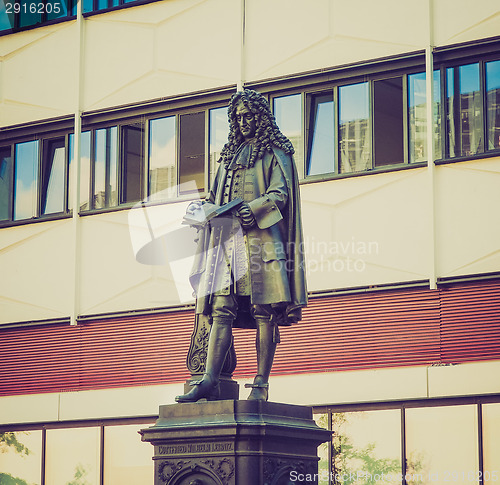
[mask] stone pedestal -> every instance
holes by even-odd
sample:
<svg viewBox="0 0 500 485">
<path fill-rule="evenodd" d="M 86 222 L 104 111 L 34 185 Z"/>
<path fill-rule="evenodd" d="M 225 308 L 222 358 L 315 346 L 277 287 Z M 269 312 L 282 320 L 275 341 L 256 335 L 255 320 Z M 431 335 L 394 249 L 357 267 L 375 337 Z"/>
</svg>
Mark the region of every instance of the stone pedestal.
<svg viewBox="0 0 500 485">
<path fill-rule="evenodd" d="M 312 418 L 312 409 L 308 407 L 260 401 L 223 400 L 219 401 L 176 404 L 160 406 L 159 418 L 154 426 L 141 431 L 142 439 L 154 445 L 155 476 L 154 485 L 265 485 L 316 484 L 318 469 L 317 446 L 331 438 L 330 432 L 317 426 Z"/>
</svg>

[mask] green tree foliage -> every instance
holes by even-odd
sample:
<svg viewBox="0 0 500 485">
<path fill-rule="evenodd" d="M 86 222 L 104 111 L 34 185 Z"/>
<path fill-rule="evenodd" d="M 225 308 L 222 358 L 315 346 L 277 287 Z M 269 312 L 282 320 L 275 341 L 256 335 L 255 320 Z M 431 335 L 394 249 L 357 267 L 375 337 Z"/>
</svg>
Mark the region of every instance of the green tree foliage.
<svg viewBox="0 0 500 485">
<path fill-rule="evenodd" d="M 3 473 L 0 473 L 0 485 L 30 485 L 25 480 L 18 478 L 12 477 L 11 475 Z"/>
<path fill-rule="evenodd" d="M 19 442 L 17 438 L 16 433 L 12 432 L 5 432 L 0 434 L 0 453 L 4 453 L 8 451 L 12 448 L 18 453 L 26 456 L 30 454 L 30 450 L 23 444 Z"/>
<path fill-rule="evenodd" d="M 88 473 L 85 469 L 82 463 L 78 464 L 75 471 L 74 478 L 72 481 L 67 483 L 67 485 L 88 485 L 89 483 L 86 478 L 86 477 Z"/>
<path fill-rule="evenodd" d="M 31 452 L 28 448 L 17 439 L 16 433 L 12 432 L 4 432 L 0 434 L 0 453 L 6 453 L 12 450 L 19 454 L 23 456 L 28 456 Z M 30 485 L 26 481 L 20 478 L 13 477 L 9 474 L 3 473 L 0 472 L 0 485 Z"/>
</svg>

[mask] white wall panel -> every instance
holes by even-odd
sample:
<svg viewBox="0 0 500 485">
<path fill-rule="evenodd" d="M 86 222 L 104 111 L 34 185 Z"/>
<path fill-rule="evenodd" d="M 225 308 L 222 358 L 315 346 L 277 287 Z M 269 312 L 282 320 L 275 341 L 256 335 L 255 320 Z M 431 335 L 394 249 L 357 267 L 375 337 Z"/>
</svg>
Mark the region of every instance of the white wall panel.
<svg viewBox="0 0 500 485">
<path fill-rule="evenodd" d="M 227 0 L 204 1 L 155 2 L 141 7 L 122 10 L 88 18 L 86 24 L 84 109 L 90 110 L 197 91 L 236 83 L 239 75 L 240 36 L 239 25 L 239 3 Z"/>
<path fill-rule="evenodd" d="M 13 125 L 35 120 L 70 114 L 75 110 L 76 96 L 75 89 L 77 78 L 77 34 L 75 22 L 70 21 L 55 25 L 9 35 L 0 38 L 1 83 L 0 96 L 0 126 Z"/>
<path fill-rule="evenodd" d="M 303 216 L 308 270 L 308 290 L 318 290 L 426 279 L 428 275 L 428 213 L 425 192 L 426 179 L 424 169 L 415 170 L 344 179 L 302 186 Z"/>
<path fill-rule="evenodd" d="M 145 227 L 139 228 L 128 220 L 130 211 L 120 211 L 82 218 L 82 238 L 80 304 L 80 314 L 92 314 L 170 306 L 181 303 L 176 283 L 169 262 L 153 265 L 140 263 L 136 260 L 137 244 L 141 246 L 146 244 L 148 237 L 142 239 L 138 232 L 145 232 Z M 174 204 L 161 206 L 155 206 L 147 210 L 154 226 L 161 231 L 162 216 L 167 220 Z M 180 282 L 187 286 L 188 282 L 187 277 Z"/>
<path fill-rule="evenodd" d="M 439 46 L 460 43 L 488 37 L 498 36 L 500 32 L 500 4 L 495 0 L 479 0 L 472 3 L 466 0 L 434 0 L 434 20 L 435 24 L 434 37 L 435 45 Z"/>
<path fill-rule="evenodd" d="M 450 164 L 437 167 L 437 193 L 436 197 L 437 217 L 437 235 L 438 247 L 437 251 L 438 273 L 441 277 L 500 271 L 500 216 L 498 210 L 500 206 L 500 158 L 488 159 Z"/>
<path fill-rule="evenodd" d="M 427 18 L 426 3 L 395 0 L 379 0 L 375 2 L 368 0 L 341 1 L 335 0 L 315 0 L 308 2 L 281 0 L 270 2 L 263 0 L 247 2 L 247 9 L 246 80 L 253 80 L 316 69 L 423 49 L 427 38 Z"/>
<path fill-rule="evenodd" d="M 2 230 L 0 234 L 0 296 L 0 323 L 58 318 L 69 316 L 72 302 L 72 285 L 73 271 L 72 260 L 73 242 L 71 236 L 71 221 L 65 220 L 19 226 Z"/>
</svg>

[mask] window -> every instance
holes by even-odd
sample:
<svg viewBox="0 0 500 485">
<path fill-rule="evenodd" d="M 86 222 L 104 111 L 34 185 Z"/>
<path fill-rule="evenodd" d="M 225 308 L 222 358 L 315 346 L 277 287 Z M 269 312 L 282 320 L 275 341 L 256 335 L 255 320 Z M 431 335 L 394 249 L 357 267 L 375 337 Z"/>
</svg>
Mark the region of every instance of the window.
<svg viewBox="0 0 500 485">
<path fill-rule="evenodd" d="M 149 196 L 151 200 L 167 200 L 177 197 L 176 184 L 177 180 L 176 173 L 176 127 L 175 116 L 169 116 L 169 117 L 151 120 L 149 123 Z"/>
<path fill-rule="evenodd" d="M 473 155 L 484 151 L 482 99 L 480 85 L 480 76 L 479 63 L 465 65 L 446 69 L 447 110 L 448 152 L 449 157 Z"/>
<path fill-rule="evenodd" d="M 42 188 L 42 206 L 41 210 L 42 214 L 50 214 L 63 212 L 65 209 L 66 192 L 65 194 L 66 182 L 66 159 L 65 138 L 45 141 L 44 146 L 44 155 L 42 159 L 42 170 L 41 174 Z"/>
<path fill-rule="evenodd" d="M 443 483 L 448 481 L 458 484 L 464 484 L 478 483 L 478 453 L 477 406 L 471 405 L 458 406 L 434 407 L 410 409 L 406 410 L 406 443 L 407 473 L 417 474 L 422 478 L 421 485 L 430 485 L 437 482 Z M 460 442 L 460 446 L 455 445 Z"/>
<path fill-rule="evenodd" d="M 152 482 L 154 473 L 153 448 L 150 444 L 141 441 L 138 431 L 154 425 L 154 421 L 146 418 L 141 420 L 125 421 L 120 424 L 94 426 L 93 424 L 80 423 L 77 427 L 70 428 L 40 424 L 39 429 L 24 431 L 0 431 L 0 484 L 49 485 L 134 485 Z"/>
<path fill-rule="evenodd" d="M 483 478 L 484 482 L 495 482 L 500 480 L 500 436 L 498 432 L 500 429 L 500 403 L 491 403 L 482 405 L 482 423 L 483 445 Z"/>
<path fill-rule="evenodd" d="M 0 34 L 7 34 L 30 28 L 37 27 L 59 20 L 69 20 L 77 16 L 78 0 L 10 0 L 0 3 Z M 143 0 L 83 0 L 83 14 L 88 15 L 116 8 L 122 8 L 130 4 L 139 3 L 143 3 Z"/>
<path fill-rule="evenodd" d="M 364 171 L 371 168 L 371 135 L 369 97 L 369 83 L 361 83 L 358 84 L 339 87 L 339 139 L 340 161 L 340 173 Z"/>
<path fill-rule="evenodd" d="M 121 203 L 137 202 L 143 198 L 143 186 L 144 182 L 143 178 L 144 170 L 144 126 L 142 122 L 122 126 L 122 141 L 123 145 L 122 150 L 122 192 Z"/>
<path fill-rule="evenodd" d="M 317 74 L 306 83 L 302 78 L 303 92 L 290 96 L 274 97 L 275 116 L 285 125 L 287 118 L 293 119 L 295 133 L 301 133 L 301 124 L 297 117 L 300 112 L 300 95 L 305 101 L 305 113 L 303 117 L 305 141 L 295 134 L 293 142 L 298 153 L 305 153 L 305 161 L 296 156 L 299 172 L 304 169 L 306 177 L 355 173 L 427 162 L 427 137 L 426 74 L 417 63 L 413 66 L 367 69 L 364 75 L 354 71 L 356 82 L 346 83 L 343 72 L 337 75 L 333 72 L 328 75 Z M 436 55 L 436 68 L 433 75 L 432 130 L 434 160 L 477 156 L 488 151 L 500 150 L 500 60 L 481 61 L 458 65 L 443 61 Z M 296 97 L 294 110 L 285 111 L 285 102 L 292 104 L 292 97 Z M 307 85 L 319 84 L 323 89 L 309 92 Z"/>
<path fill-rule="evenodd" d="M 193 193 L 193 188 L 182 189 L 183 184 L 188 184 L 195 183 L 198 192 L 203 192 L 205 187 L 204 175 L 205 167 L 205 112 L 180 115 L 180 122 L 179 173 L 179 182 L 181 185 L 180 193 Z"/>
<path fill-rule="evenodd" d="M 0 432 L 0 484 L 28 483 L 32 485 L 41 485 L 42 455 L 42 430 L 28 431 Z"/>
<path fill-rule="evenodd" d="M 397 77 L 373 82 L 374 96 L 373 106 L 374 142 L 374 166 L 380 166 L 404 163 L 404 141 L 403 82 L 402 77 Z"/>
<path fill-rule="evenodd" d="M 0 222 L 22 221 L 63 215 L 67 214 L 68 158 L 66 147 L 67 140 L 66 136 L 60 136 L 56 138 L 44 138 L 18 143 L 8 146 L 0 147 Z"/>
<path fill-rule="evenodd" d="M 225 144 L 228 140 L 229 126 L 227 111 L 227 107 L 222 107 L 209 110 L 209 153 L 210 175 L 210 182 L 212 182 L 215 176 L 218 165 L 217 163 L 220 157 L 221 152 Z"/>
<path fill-rule="evenodd" d="M 345 409 L 340 405 L 315 409 L 317 424 L 334 432 L 330 443 L 320 446 L 319 476 L 321 485 L 370 484 L 410 484 L 430 485 L 446 483 L 477 485 L 484 483 L 494 483 L 500 481 L 500 440 L 497 432 L 500 425 L 500 405 L 498 398 L 476 397 L 470 399 L 410 401 L 405 403 L 387 404 L 386 408 L 381 404 L 349 406 Z"/>
<path fill-rule="evenodd" d="M 40 26 L 54 20 L 61 19 L 68 19 L 72 16 L 76 15 L 77 0 L 14 0 L 7 2 L 2 2 L 0 9 L 0 33 L 7 33 L 14 32 L 28 28 Z"/>
<path fill-rule="evenodd" d="M 101 429 L 97 427 L 89 427 L 85 428 L 61 429 L 47 429 L 46 445 L 45 482 L 54 485 L 66 485 L 70 483 L 84 483 L 88 485 L 99 485 L 100 467 L 100 437 Z"/>
<path fill-rule="evenodd" d="M 408 75 L 408 101 L 409 133 L 409 162 L 422 162 L 427 160 L 427 124 L 426 91 L 426 72 L 419 73 Z M 441 71 L 435 70 L 433 80 L 433 94 L 434 100 L 433 104 L 434 128 L 433 138 L 434 142 L 434 159 L 442 159 L 441 126 Z"/>
<path fill-rule="evenodd" d="M 117 484 L 126 485 L 133 485 L 150 483 L 153 476 L 152 447 L 140 440 L 138 434 L 139 425 L 123 425 L 119 426 L 106 426 L 104 429 L 104 485 L 113 485 Z"/>
<path fill-rule="evenodd" d="M 401 460 L 401 412 L 397 409 L 387 410 L 365 411 L 338 413 L 332 413 L 331 417 L 334 434 L 332 440 L 332 457 L 331 470 L 334 477 L 349 476 L 356 476 L 363 481 L 360 483 L 387 484 L 400 484 Z"/>
<path fill-rule="evenodd" d="M 328 173 L 334 171 L 334 155 L 335 151 L 334 128 L 334 110 L 333 93 L 323 93 L 321 94 L 315 94 L 308 97 L 309 112 L 308 147 L 308 158 L 307 175 L 314 175 Z"/>
<path fill-rule="evenodd" d="M 116 206 L 118 203 L 118 187 L 117 154 L 117 126 L 101 129 L 95 131 L 93 170 L 93 195 L 92 204 L 93 208 L 97 209 Z"/>
<path fill-rule="evenodd" d="M 0 147 L 0 221 L 10 220 L 11 216 L 11 202 L 13 165 L 12 163 L 11 146 Z"/>
<path fill-rule="evenodd" d="M 36 217 L 37 213 L 37 196 L 38 174 L 38 161 L 39 141 L 29 141 L 31 142 L 22 143 L 15 145 L 15 191 L 14 214 L 14 220 L 30 219 Z"/>
<path fill-rule="evenodd" d="M 303 114 L 302 113 L 302 94 L 293 94 L 293 95 L 277 97 L 273 99 L 273 112 L 278 125 L 283 134 L 291 141 L 295 150 L 294 157 L 298 170 L 300 178 L 303 178 L 303 171 L 302 169 L 304 165 L 302 123 Z"/>
<path fill-rule="evenodd" d="M 81 133 L 80 142 L 80 170 L 81 174 L 80 179 L 80 200 L 79 211 L 89 210 L 90 177 L 91 157 L 91 131 L 86 131 Z M 73 172 L 74 168 L 74 134 L 69 134 L 69 150 L 70 180 L 68 202 L 69 209 L 73 209 L 73 198 L 72 194 L 74 181 L 74 176 Z"/>
<path fill-rule="evenodd" d="M 487 132 L 488 148 L 489 150 L 500 149 L 500 61 L 496 61 L 486 63 L 486 99 L 487 121 Z"/>
</svg>

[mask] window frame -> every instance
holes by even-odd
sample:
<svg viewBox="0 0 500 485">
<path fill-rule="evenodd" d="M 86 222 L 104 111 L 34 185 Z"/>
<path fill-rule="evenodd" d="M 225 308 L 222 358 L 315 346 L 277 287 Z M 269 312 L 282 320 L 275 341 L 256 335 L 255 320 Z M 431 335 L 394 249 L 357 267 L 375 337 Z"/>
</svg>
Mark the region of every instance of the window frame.
<svg viewBox="0 0 500 485">
<path fill-rule="evenodd" d="M 68 207 L 69 159 L 68 145 L 71 122 L 74 118 L 66 117 L 50 120 L 42 124 L 34 123 L 9 127 L 0 130 L 0 148 L 11 147 L 12 167 L 10 185 L 9 210 L 9 219 L 0 220 L 0 228 L 67 218 L 71 216 L 71 212 Z M 30 218 L 14 220 L 16 192 L 16 145 L 34 141 L 38 142 L 38 157 L 36 163 L 38 176 L 35 184 L 36 214 Z M 64 207 L 63 211 L 43 215 L 42 186 L 42 174 L 46 145 L 55 140 L 64 138 L 65 148 L 64 179 L 64 190 L 63 203 Z"/>
<path fill-rule="evenodd" d="M 272 107 L 276 98 L 301 94 L 303 110 L 302 117 L 302 128 L 304 161 L 297 171 L 304 174 L 301 178 L 302 183 L 326 181 L 341 178 L 423 167 L 427 165 L 428 161 L 410 161 L 410 141 L 409 96 L 408 76 L 425 72 L 425 51 L 416 51 L 397 56 L 367 61 L 315 71 L 306 72 L 288 76 L 283 79 L 271 79 L 249 83 L 245 86 L 270 96 Z M 433 161 L 435 165 L 500 156 L 500 148 L 488 150 L 487 139 L 487 104 L 485 67 L 488 62 L 500 61 L 500 37 L 494 37 L 473 42 L 435 48 L 433 52 L 434 71 L 440 71 L 440 120 L 441 156 Z M 467 156 L 448 156 L 448 142 L 446 98 L 446 69 L 474 63 L 480 63 L 480 88 L 482 103 L 482 125 L 483 151 Z M 339 100 L 339 89 L 344 86 L 355 84 L 369 81 L 371 137 L 371 169 L 363 171 L 340 173 Z M 402 76 L 403 95 L 403 163 L 375 166 L 374 161 L 374 82 Z M 335 171 L 322 174 L 307 175 L 309 144 L 310 107 L 308 105 L 308 97 L 332 90 L 334 94 L 335 128 Z"/>
<path fill-rule="evenodd" d="M 137 425 L 144 427 L 150 426 L 155 423 L 157 416 L 144 415 L 144 416 L 129 418 L 108 418 L 88 420 L 82 420 L 67 422 L 54 422 L 31 424 L 15 424 L 1 425 L 0 430 L 1 433 L 15 432 L 41 431 L 41 472 L 40 483 L 46 483 L 47 430 L 71 430 L 85 428 L 99 428 L 99 445 L 98 456 L 99 478 L 99 485 L 103 485 L 104 481 L 105 449 L 105 440 L 106 428 L 117 426 Z"/>
<path fill-rule="evenodd" d="M 500 393 L 487 395 L 474 395 L 466 397 L 453 397 L 435 398 L 368 403 L 368 402 L 345 404 L 313 406 L 313 415 L 318 414 L 327 414 L 328 429 L 332 432 L 332 413 L 340 413 L 385 410 L 400 410 L 401 422 L 401 472 L 403 479 L 406 472 L 407 455 L 406 416 L 406 409 L 441 407 L 469 405 L 476 405 L 477 422 L 475 423 L 477 427 L 477 450 L 478 470 L 481 477 L 484 476 L 484 464 L 483 460 L 484 448 L 482 410 L 482 405 L 493 404 L 500 404 Z M 329 471 L 333 460 L 331 439 L 328 444 Z M 333 485 L 335 482 L 331 480 L 331 475 L 328 478 L 328 485 Z M 477 482 L 471 482 L 480 484 L 484 483 L 482 479 Z M 402 480 L 402 485 L 405 485 L 406 481 Z"/>
</svg>

